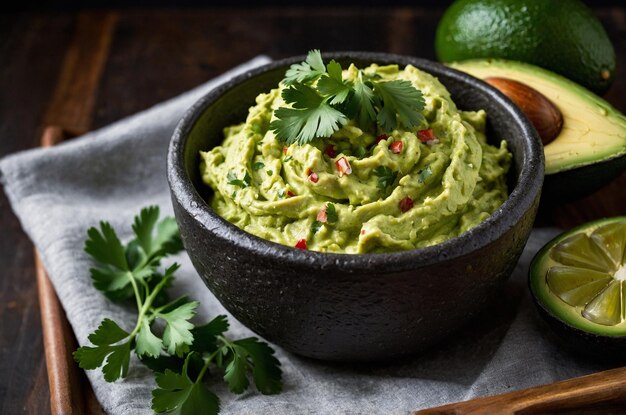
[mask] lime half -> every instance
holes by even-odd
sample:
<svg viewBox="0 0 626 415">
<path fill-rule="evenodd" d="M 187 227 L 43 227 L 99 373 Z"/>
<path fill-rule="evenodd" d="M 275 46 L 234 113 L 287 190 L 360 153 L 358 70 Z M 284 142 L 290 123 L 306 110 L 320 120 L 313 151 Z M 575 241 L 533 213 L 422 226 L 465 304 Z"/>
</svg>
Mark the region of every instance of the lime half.
<svg viewBox="0 0 626 415">
<path fill-rule="evenodd" d="M 529 274 L 531 293 L 544 313 L 562 323 L 585 332 L 603 336 L 621 337 L 626 335 L 626 217 L 617 217 L 591 222 L 573 229 L 558 236 L 543 247 L 532 261 Z"/>
</svg>

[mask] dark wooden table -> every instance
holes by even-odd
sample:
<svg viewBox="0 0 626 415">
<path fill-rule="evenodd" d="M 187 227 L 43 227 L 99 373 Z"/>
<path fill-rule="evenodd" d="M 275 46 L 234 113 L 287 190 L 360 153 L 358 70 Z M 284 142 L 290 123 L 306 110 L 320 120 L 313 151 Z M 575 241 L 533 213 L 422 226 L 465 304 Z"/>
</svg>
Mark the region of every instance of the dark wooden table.
<svg viewBox="0 0 626 415">
<path fill-rule="evenodd" d="M 323 51 L 344 50 L 370 50 L 412 55 L 434 59 L 433 45 L 435 28 L 442 12 L 440 8 L 403 6 L 388 8 L 291 8 L 287 7 L 228 9 L 170 9 L 39 12 L 0 15 L 0 156 L 38 146 L 42 129 L 55 106 L 55 89 L 62 80 L 62 66 L 67 63 L 66 52 L 77 42 L 90 41 L 85 34 L 95 22 L 110 24 L 110 34 L 99 78 L 93 80 L 98 87 L 94 103 L 86 103 L 87 111 L 93 109 L 90 128 L 97 128 L 178 94 L 217 75 L 235 65 L 262 53 L 277 58 L 304 53 L 313 47 Z M 44 357 L 32 250 L 32 246 L 9 207 L 6 197 L 0 192 L 0 374 L 0 414 L 24 413 L 40 414 L 49 413 L 49 392 Z M 609 186 L 586 198 L 542 213 L 540 223 L 568 227 L 596 218 L 626 213 L 626 173 Z M 615 44 L 618 60 L 618 72 L 615 83 L 605 98 L 622 111 L 626 113 L 626 8 L 604 6 L 595 9 Z"/>
</svg>

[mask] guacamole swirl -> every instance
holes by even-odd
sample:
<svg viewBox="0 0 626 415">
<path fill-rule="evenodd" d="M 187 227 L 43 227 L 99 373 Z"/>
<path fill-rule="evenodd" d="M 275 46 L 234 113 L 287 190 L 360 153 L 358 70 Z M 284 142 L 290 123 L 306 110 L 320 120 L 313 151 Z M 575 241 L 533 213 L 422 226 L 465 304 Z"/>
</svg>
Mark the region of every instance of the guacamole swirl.
<svg viewBox="0 0 626 415">
<path fill-rule="evenodd" d="M 284 105 L 280 87 L 258 96 L 244 123 L 225 128 L 223 144 L 201 154 L 202 180 L 214 190 L 210 203 L 216 213 L 247 232 L 281 244 L 323 252 L 358 253 L 398 251 L 430 246 L 457 236 L 479 224 L 498 208 L 507 198 L 506 174 L 512 158 L 504 141 L 497 147 L 487 144 L 485 133 L 486 113 L 482 110 L 474 112 L 458 110 L 445 87 L 433 76 L 410 65 L 401 71 L 397 65 L 379 66 L 374 64 L 364 69 L 364 73 L 386 80 L 409 80 L 424 96 L 424 125 L 412 130 L 398 129 L 386 134 L 380 131 L 364 131 L 352 120 L 329 137 L 316 139 L 307 144 L 284 145 L 270 128 L 274 110 Z M 343 73 L 345 79 L 354 79 L 359 70 L 352 66 Z"/>
</svg>

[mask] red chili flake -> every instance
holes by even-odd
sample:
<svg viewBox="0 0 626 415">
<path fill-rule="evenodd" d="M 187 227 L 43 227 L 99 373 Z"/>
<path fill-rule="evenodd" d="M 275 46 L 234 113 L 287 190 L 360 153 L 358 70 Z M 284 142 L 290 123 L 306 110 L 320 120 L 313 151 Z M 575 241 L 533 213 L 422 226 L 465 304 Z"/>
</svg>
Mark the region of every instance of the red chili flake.
<svg viewBox="0 0 626 415">
<path fill-rule="evenodd" d="M 325 148 L 324 153 L 330 158 L 334 158 L 336 155 L 336 151 L 334 146 L 333 145 L 329 145 Z"/>
<path fill-rule="evenodd" d="M 288 147 L 286 146 L 284 146 L 283 149 L 283 154 L 286 155 L 287 155 L 288 151 Z"/>
<path fill-rule="evenodd" d="M 345 157 L 340 157 L 335 163 L 340 178 L 344 175 L 348 175 L 352 173 L 352 170 L 350 165 L 348 161 Z"/>
<path fill-rule="evenodd" d="M 421 141 L 425 143 L 432 140 L 436 139 L 432 129 L 424 129 L 426 130 L 421 130 L 417 132 L 417 136 L 420 140 Z"/>
<path fill-rule="evenodd" d="M 361 235 L 365 235 L 366 232 L 365 229 L 362 229 L 361 231 Z"/>
<path fill-rule="evenodd" d="M 393 141 L 389 146 L 390 151 L 395 154 L 399 154 L 402 152 L 403 148 L 403 142 L 401 141 Z"/>
<path fill-rule="evenodd" d="M 388 135 L 384 134 L 382 134 L 377 136 L 375 141 L 374 144 L 375 145 L 376 145 L 381 141 L 386 140 L 388 139 Z"/>
<path fill-rule="evenodd" d="M 317 183 L 319 179 L 319 176 L 314 172 L 310 172 L 308 175 L 308 179 L 313 183 Z"/>
<path fill-rule="evenodd" d="M 295 245 L 295 248 L 306 250 L 307 250 L 307 243 L 306 239 L 299 239 Z"/>
<path fill-rule="evenodd" d="M 291 197 L 295 196 L 295 193 L 290 190 L 286 190 L 288 191 L 286 193 L 287 197 Z"/>
<path fill-rule="evenodd" d="M 316 219 L 318 221 L 323 223 L 327 223 L 327 217 L 326 206 L 324 206 L 318 213 Z"/>
<path fill-rule="evenodd" d="M 407 196 L 406 197 L 402 199 L 399 203 L 399 207 L 402 213 L 406 212 L 411 209 L 414 205 L 414 203 L 411 197 Z"/>
</svg>

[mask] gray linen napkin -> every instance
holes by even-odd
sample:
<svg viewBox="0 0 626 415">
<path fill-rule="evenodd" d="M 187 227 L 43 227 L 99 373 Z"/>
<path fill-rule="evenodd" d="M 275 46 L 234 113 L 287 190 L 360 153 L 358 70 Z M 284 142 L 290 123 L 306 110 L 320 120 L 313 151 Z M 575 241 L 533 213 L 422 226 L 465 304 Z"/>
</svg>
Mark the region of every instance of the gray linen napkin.
<svg viewBox="0 0 626 415">
<path fill-rule="evenodd" d="M 92 287 L 88 270 L 91 264 L 83 249 L 86 229 L 102 219 L 109 220 L 125 239 L 129 237 L 132 218 L 144 205 L 158 204 L 165 213 L 172 214 L 165 172 L 165 155 L 171 133 L 187 107 L 207 91 L 238 73 L 268 61 L 267 57 L 258 57 L 218 78 L 172 100 L 55 148 L 32 150 L 9 156 L 0 161 L 1 179 L 14 211 L 38 249 L 80 344 L 86 344 L 88 335 L 105 316 L 124 323 L 124 328 L 131 328 L 133 312 L 110 303 Z M 223 414 L 358 414 L 365 413 L 403 414 L 413 410 L 551 382 L 596 371 L 604 368 L 564 354 L 551 342 L 532 305 L 525 280 L 529 261 L 538 248 L 554 235 L 555 230 L 536 230 L 505 291 L 491 307 L 463 330 L 425 354 L 411 359 L 393 362 L 355 365 L 332 365 L 298 357 L 276 348 L 284 369 L 284 392 L 276 396 L 263 396 L 252 390 L 238 396 L 230 394 L 219 381 L 213 389 L 221 397 Z M 108 414 L 150 413 L 150 391 L 155 387 L 152 374 L 134 359 L 127 379 L 109 385 L 103 380 L 100 370 L 86 371 L 97 397 Z M 176 259 L 183 264 L 174 291 L 191 294 L 202 303 L 198 315 L 206 319 L 226 311 L 199 280 L 186 255 Z M 232 334 L 237 337 L 253 334 L 230 316 Z"/>
</svg>

